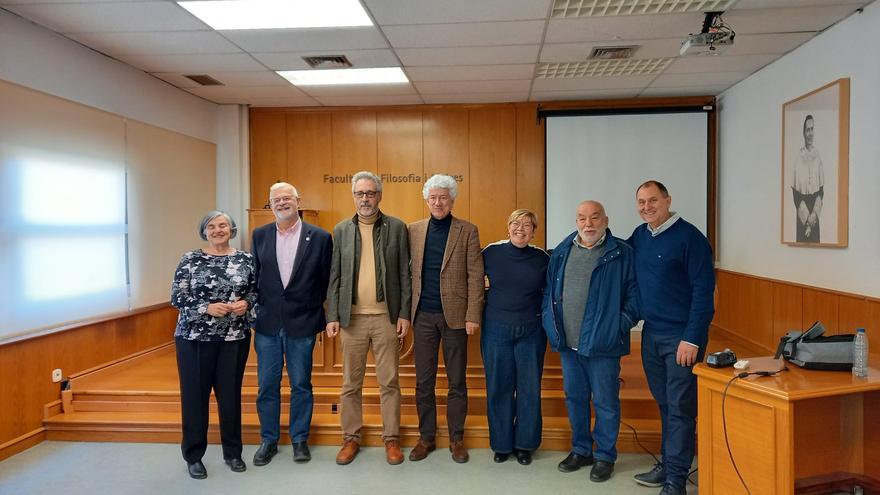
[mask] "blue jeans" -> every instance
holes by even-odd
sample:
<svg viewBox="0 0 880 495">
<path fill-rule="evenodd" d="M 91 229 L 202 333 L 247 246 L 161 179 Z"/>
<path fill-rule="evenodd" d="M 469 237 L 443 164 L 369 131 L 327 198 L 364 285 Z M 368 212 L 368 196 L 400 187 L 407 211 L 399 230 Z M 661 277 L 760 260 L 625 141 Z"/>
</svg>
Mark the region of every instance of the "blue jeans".
<svg viewBox="0 0 880 495">
<path fill-rule="evenodd" d="M 566 402 L 572 434 L 572 451 L 583 456 L 594 455 L 595 459 L 613 463 L 617 457 L 616 441 L 618 437 L 621 412 L 619 394 L 620 357 L 585 357 L 570 349 L 564 348 L 560 353 Z M 592 434 L 590 429 L 591 411 L 591 398 L 596 417 Z M 592 448 L 594 440 L 596 445 L 595 455 Z"/>
<path fill-rule="evenodd" d="M 254 332 L 254 345 L 258 358 L 258 382 L 259 388 L 256 404 L 261 427 L 261 438 L 263 442 L 278 442 L 280 435 L 280 389 L 283 367 L 286 359 L 290 390 L 289 435 L 293 442 L 307 441 L 308 437 L 314 403 L 311 380 L 313 351 L 316 340 L 315 336 L 300 338 L 288 338 L 283 328 L 276 337 Z"/>
<path fill-rule="evenodd" d="M 542 423 L 540 390 L 547 339 L 539 321 L 524 325 L 503 323 L 485 319 L 481 331 L 481 350 L 484 363 L 487 389 L 487 411 L 491 450 L 500 453 L 511 453 L 513 449 L 533 451 L 541 444 Z"/>
<path fill-rule="evenodd" d="M 661 454 L 665 469 L 668 483 L 677 488 L 684 488 L 695 452 L 695 437 L 697 406 L 697 380 L 690 367 L 684 367 L 676 364 L 677 349 L 681 341 L 681 335 L 659 335 L 643 330 L 641 349 L 643 365 L 650 390 L 659 407 L 662 425 Z M 696 362 L 702 362 L 704 351 L 701 347 Z"/>
</svg>

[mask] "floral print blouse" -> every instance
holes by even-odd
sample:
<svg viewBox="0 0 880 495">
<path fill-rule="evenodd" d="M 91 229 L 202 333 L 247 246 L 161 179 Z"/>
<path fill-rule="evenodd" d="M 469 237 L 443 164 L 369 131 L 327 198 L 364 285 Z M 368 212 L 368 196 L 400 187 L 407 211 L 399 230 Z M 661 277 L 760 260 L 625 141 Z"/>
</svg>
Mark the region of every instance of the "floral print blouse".
<svg viewBox="0 0 880 495">
<path fill-rule="evenodd" d="M 257 298 L 253 256 L 246 251 L 237 251 L 229 255 L 210 255 L 201 250 L 195 250 L 184 254 L 175 272 L 171 294 L 171 304 L 180 311 L 174 336 L 188 340 L 207 341 L 231 341 L 243 339 L 248 335 L 255 314 L 253 308 Z M 229 303 L 243 299 L 248 302 L 249 309 L 244 315 L 239 316 L 231 312 L 223 317 L 213 317 L 207 313 L 207 308 L 210 303 L 224 302 Z"/>
</svg>

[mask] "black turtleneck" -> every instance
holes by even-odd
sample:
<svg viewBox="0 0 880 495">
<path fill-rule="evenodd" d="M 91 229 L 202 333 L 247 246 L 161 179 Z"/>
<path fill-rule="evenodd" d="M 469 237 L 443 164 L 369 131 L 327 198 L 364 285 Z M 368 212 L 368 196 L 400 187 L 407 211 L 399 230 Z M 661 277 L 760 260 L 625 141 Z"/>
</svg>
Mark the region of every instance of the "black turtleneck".
<svg viewBox="0 0 880 495">
<path fill-rule="evenodd" d="M 432 216 L 429 220 L 425 243 L 422 273 L 422 285 L 418 310 L 428 313 L 443 313 L 440 289 L 440 274 L 452 218 L 451 213 L 442 219 L 437 219 Z"/>
</svg>

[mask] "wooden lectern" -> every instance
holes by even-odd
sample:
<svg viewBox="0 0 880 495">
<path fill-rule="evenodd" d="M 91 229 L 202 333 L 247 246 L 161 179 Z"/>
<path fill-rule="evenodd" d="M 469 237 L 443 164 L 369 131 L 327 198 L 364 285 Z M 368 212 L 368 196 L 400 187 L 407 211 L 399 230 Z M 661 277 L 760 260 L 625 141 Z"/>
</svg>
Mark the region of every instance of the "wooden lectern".
<svg viewBox="0 0 880 495">
<path fill-rule="evenodd" d="M 868 378 L 854 378 L 850 372 L 806 370 L 786 362 L 788 370 L 771 377 L 751 377 L 735 380 L 729 387 L 725 403 L 727 435 L 734 460 L 751 493 L 756 495 L 808 493 L 821 493 L 808 488 L 825 480 L 860 480 L 868 485 L 864 493 L 876 493 L 869 487 L 876 487 L 880 478 L 880 368 L 870 368 Z M 698 377 L 698 471 L 700 492 L 717 495 L 746 493 L 733 467 L 727 451 L 722 420 L 722 395 L 730 379 L 741 371 L 730 368 L 713 369 L 700 362 L 693 370 Z M 765 358 L 749 358 L 749 371 L 774 371 L 783 367 L 784 361 Z M 870 362 L 877 363 L 880 357 L 872 354 Z"/>
</svg>

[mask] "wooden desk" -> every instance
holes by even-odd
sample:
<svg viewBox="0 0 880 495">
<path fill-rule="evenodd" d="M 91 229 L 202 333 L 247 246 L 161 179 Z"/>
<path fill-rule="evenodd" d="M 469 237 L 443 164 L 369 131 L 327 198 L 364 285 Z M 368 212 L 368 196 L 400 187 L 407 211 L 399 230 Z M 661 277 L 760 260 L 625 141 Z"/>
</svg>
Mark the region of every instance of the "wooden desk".
<svg viewBox="0 0 880 495">
<path fill-rule="evenodd" d="M 855 378 L 848 372 L 810 371 L 788 364 L 789 370 L 773 377 L 750 377 L 735 381 L 729 388 L 725 404 L 728 438 L 735 461 L 752 494 L 794 494 L 796 482 L 833 473 L 851 473 L 880 479 L 880 369 L 872 366 L 866 379 Z M 725 444 L 722 422 L 722 394 L 728 382 L 738 371 L 732 368 L 714 369 L 700 363 L 693 369 L 698 378 L 698 471 L 700 492 L 717 495 L 746 493 L 733 468 Z M 783 362 L 764 357 L 750 359 L 749 371 L 778 370 Z M 869 362 L 878 363 L 880 357 L 873 354 Z"/>
</svg>

